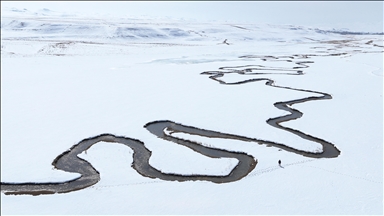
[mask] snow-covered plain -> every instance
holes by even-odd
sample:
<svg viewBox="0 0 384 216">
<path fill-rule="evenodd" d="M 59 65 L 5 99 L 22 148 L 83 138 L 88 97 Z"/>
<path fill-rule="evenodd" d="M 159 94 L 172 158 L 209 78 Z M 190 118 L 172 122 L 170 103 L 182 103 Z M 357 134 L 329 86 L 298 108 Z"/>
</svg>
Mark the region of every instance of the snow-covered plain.
<svg viewBox="0 0 384 216">
<path fill-rule="evenodd" d="M 218 71 L 220 67 L 232 67 L 252 65 L 291 69 L 301 61 L 313 61 L 303 71 L 304 75 L 285 75 L 286 71 L 273 71 L 269 74 L 227 74 L 220 79 L 226 82 L 236 82 L 254 78 L 267 78 L 275 80 L 276 85 L 327 93 L 332 95 L 332 100 L 310 101 L 292 106 L 304 113 L 302 118 L 281 124 L 333 143 L 341 152 L 340 157 L 329 159 L 313 159 L 255 143 L 226 139 L 210 138 L 178 133 L 172 135 L 196 141 L 208 146 L 251 154 L 259 161 L 256 168 L 244 178 L 235 182 L 219 184 L 203 181 L 174 182 L 143 177 L 131 168 L 133 151 L 125 146 L 101 142 L 79 156 L 92 164 L 101 173 L 101 180 L 95 185 L 82 190 L 61 194 L 33 196 L 1 194 L 1 214 L 383 214 L 383 34 L 318 29 L 314 27 L 231 23 L 204 23 L 165 19 L 103 18 L 62 15 L 46 9 L 36 13 L 25 10 L 10 9 L 1 15 L 1 182 L 61 182 L 79 177 L 79 174 L 54 170 L 51 164 L 55 157 L 83 139 L 105 133 L 140 139 L 152 153 L 150 164 L 163 172 L 185 174 L 227 175 L 236 164 L 238 160 L 225 158 L 218 159 L 208 158 L 180 145 L 157 138 L 142 127 L 150 121 L 168 120 L 199 128 L 277 142 L 299 149 L 315 152 L 321 150 L 321 145 L 308 141 L 288 132 L 272 127 L 266 123 L 267 119 L 289 114 L 274 107 L 275 102 L 318 96 L 314 93 L 275 88 L 265 85 L 265 81 L 253 82 L 237 85 L 222 85 L 201 73 L 205 71 Z M 279 61 L 270 57 L 264 61 L 255 56 L 279 56 Z M 306 59 L 299 55 L 313 55 Z M 238 58 L 242 56 L 254 56 L 253 58 Z M 278 159 L 282 161 L 282 168 L 277 163 Z"/>
</svg>

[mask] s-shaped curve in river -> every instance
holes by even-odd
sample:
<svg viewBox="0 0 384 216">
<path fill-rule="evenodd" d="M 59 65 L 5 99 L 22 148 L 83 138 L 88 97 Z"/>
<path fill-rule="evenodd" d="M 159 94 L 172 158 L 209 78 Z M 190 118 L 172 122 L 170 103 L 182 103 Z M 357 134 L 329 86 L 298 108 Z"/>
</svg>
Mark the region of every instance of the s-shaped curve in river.
<svg viewBox="0 0 384 216">
<path fill-rule="evenodd" d="M 149 159 L 151 156 L 151 151 L 147 149 L 142 141 L 126 137 L 109 134 L 103 134 L 83 140 L 58 156 L 51 164 L 57 169 L 69 172 L 79 173 L 81 176 L 73 180 L 65 182 L 59 183 L 1 183 L 1 191 L 8 195 L 12 194 L 16 195 L 19 194 L 40 195 L 44 194 L 65 193 L 83 189 L 91 186 L 97 183 L 100 179 L 100 174 L 90 163 L 82 159 L 77 156 L 99 142 L 103 141 L 106 142 L 123 144 L 129 147 L 133 150 L 133 162 L 131 166 L 140 174 L 146 177 L 163 179 L 161 180 L 174 181 L 205 180 L 217 183 L 223 183 L 236 181 L 244 177 L 255 168 L 257 161 L 251 156 L 245 153 L 238 152 L 234 152 L 206 147 L 190 141 L 180 139 L 165 135 L 162 131 L 158 131 L 156 126 L 173 128 L 171 127 L 181 128 L 183 125 L 168 121 L 158 121 L 149 123 L 145 126 L 148 130 L 164 139 L 178 143 L 194 150 L 206 156 L 214 158 L 236 158 L 239 162 L 231 172 L 227 175 L 222 176 L 208 175 L 184 175 L 169 173 L 164 173 L 158 170 L 149 164 Z"/>
<path fill-rule="evenodd" d="M 298 150 L 283 144 L 269 141 L 259 140 L 258 143 L 263 143 L 289 151 L 302 154 L 304 156 L 313 156 L 317 154 L 321 157 L 336 157 L 340 154 L 340 150 L 337 149 L 335 145 L 327 141 L 302 132 L 298 130 L 282 126 L 280 123 L 297 119 L 302 117 L 303 113 L 290 107 L 295 104 L 316 100 L 332 99 L 331 95 L 327 93 L 317 91 L 307 90 L 289 87 L 275 85 L 275 81 L 269 78 L 254 78 L 236 82 L 226 82 L 220 79 L 227 74 L 252 75 L 282 74 L 287 75 L 303 75 L 302 69 L 310 67 L 306 64 L 315 63 L 312 61 L 299 61 L 293 62 L 294 59 L 308 58 L 311 56 L 318 56 L 317 55 L 310 55 L 275 56 L 255 56 L 257 55 L 242 56 L 239 58 L 258 58 L 264 61 L 282 61 L 295 63 L 293 64 L 297 65 L 291 68 L 270 67 L 266 67 L 262 65 L 250 65 L 230 67 L 220 67 L 218 71 L 206 71 L 201 73 L 202 74 L 209 75 L 209 78 L 225 85 L 237 85 L 260 81 L 266 81 L 266 85 L 277 88 L 319 94 L 322 96 L 315 96 L 275 103 L 274 106 L 279 109 L 290 112 L 288 115 L 268 119 L 267 123 L 272 126 L 292 133 L 304 139 L 321 144 L 323 148 L 322 153 L 312 153 Z M 284 73 L 260 72 L 252 72 L 255 71 L 284 71 Z M 341 54 L 320 55 L 323 56 L 332 56 L 343 55 L 346 53 L 339 53 Z M 280 60 L 283 58 L 288 60 Z"/>
<path fill-rule="evenodd" d="M 140 140 L 130 138 L 111 134 L 103 134 L 83 140 L 55 158 L 52 164 L 55 168 L 68 172 L 72 172 L 81 174 L 79 178 L 64 182 L 40 183 L 26 182 L 28 183 L 1 183 L 1 191 L 7 195 L 14 194 L 23 194 L 36 195 L 62 193 L 66 193 L 87 188 L 97 183 L 100 179 L 100 173 L 87 161 L 82 159 L 77 156 L 91 147 L 101 141 L 122 144 L 130 147 L 133 151 L 133 159 L 132 168 L 143 176 L 151 178 L 157 178 L 168 181 L 182 181 L 199 180 L 210 181 L 216 183 L 226 183 L 236 181 L 241 179 L 247 175 L 256 167 L 257 161 L 253 156 L 240 152 L 236 152 L 204 146 L 196 142 L 171 136 L 172 132 L 182 132 L 200 136 L 229 139 L 233 139 L 268 145 L 282 149 L 286 151 L 313 158 L 330 158 L 337 157 L 341 152 L 331 143 L 304 133 L 300 131 L 281 126 L 280 123 L 302 117 L 302 112 L 288 107 L 294 104 L 314 100 L 331 99 L 332 97 L 326 93 L 280 86 L 276 86 L 272 79 L 265 78 L 249 79 L 241 82 L 233 83 L 227 83 L 219 79 L 227 73 L 250 74 L 258 75 L 272 73 L 251 73 L 255 70 L 261 70 L 284 71 L 289 75 L 303 75 L 302 71 L 297 69 L 306 68 L 308 63 L 314 63 L 309 61 L 295 62 L 296 66 L 291 69 L 283 68 L 265 67 L 261 65 L 252 65 L 240 66 L 246 69 L 239 70 L 240 67 L 224 67 L 219 69 L 228 71 L 209 71 L 201 73 L 211 75 L 210 78 L 223 84 L 232 85 L 248 83 L 258 81 L 266 81 L 267 85 L 274 87 L 320 94 L 323 96 L 316 97 L 312 97 L 282 102 L 274 103 L 277 108 L 290 112 L 291 114 L 284 116 L 270 119 L 267 121 L 269 125 L 288 131 L 308 140 L 319 143 L 323 146 L 323 151 L 314 153 L 300 150 L 280 143 L 202 129 L 181 124 L 170 121 L 155 121 L 147 123 L 144 127 L 150 132 L 162 139 L 183 145 L 195 151 L 208 157 L 217 158 L 236 158 L 239 162 L 229 174 L 221 176 L 209 175 L 183 175 L 171 173 L 164 173 L 149 164 L 149 160 L 151 153 Z M 264 61 L 271 58 L 277 60 L 281 57 L 264 56 Z M 165 129 L 171 131 L 170 136 L 163 132 Z M 255 58 L 255 56 L 245 56 L 242 58 Z M 288 56 L 292 59 L 296 56 Z"/>
</svg>

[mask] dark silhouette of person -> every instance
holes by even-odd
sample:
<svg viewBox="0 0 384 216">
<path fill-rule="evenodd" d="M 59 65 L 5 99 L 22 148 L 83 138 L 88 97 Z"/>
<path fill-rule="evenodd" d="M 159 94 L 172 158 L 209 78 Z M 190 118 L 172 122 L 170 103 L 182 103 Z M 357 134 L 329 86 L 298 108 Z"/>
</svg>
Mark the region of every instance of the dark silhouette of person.
<svg viewBox="0 0 384 216">
<path fill-rule="evenodd" d="M 281 160 L 280 161 L 279 159 L 278 164 L 281 165 Z"/>
</svg>

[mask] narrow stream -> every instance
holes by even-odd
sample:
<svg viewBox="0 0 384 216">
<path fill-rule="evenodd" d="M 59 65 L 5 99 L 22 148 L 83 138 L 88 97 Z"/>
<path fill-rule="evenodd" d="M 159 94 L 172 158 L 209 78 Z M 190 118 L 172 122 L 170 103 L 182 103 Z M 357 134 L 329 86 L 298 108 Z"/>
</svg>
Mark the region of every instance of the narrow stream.
<svg viewBox="0 0 384 216">
<path fill-rule="evenodd" d="M 189 148 L 205 156 L 213 158 L 234 158 L 238 160 L 238 163 L 228 175 L 184 175 L 173 173 L 163 173 L 149 164 L 149 160 L 151 156 L 151 151 L 146 148 L 143 142 L 129 137 L 117 136 L 110 134 L 103 134 L 83 140 L 55 158 L 52 164 L 55 168 L 63 171 L 77 173 L 81 174 L 81 177 L 66 182 L 54 183 L 37 183 L 33 182 L 19 183 L 13 183 L 1 182 L 1 191 L 7 195 L 16 195 L 20 194 L 37 195 L 61 193 L 66 193 L 87 188 L 97 183 L 100 179 L 100 174 L 89 162 L 78 157 L 78 155 L 90 148 L 94 145 L 101 141 L 125 145 L 133 150 L 133 159 L 132 168 L 136 170 L 140 175 L 151 178 L 157 178 L 168 181 L 194 181 L 198 180 L 219 183 L 226 183 L 240 180 L 251 172 L 257 166 L 257 160 L 252 156 L 242 152 L 237 152 L 214 148 L 204 146 L 196 142 L 175 137 L 164 133 L 165 129 L 175 132 L 180 132 L 207 137 L 240 140 L 261 145 L 266 145 L 278 148 L 293 153 L 312 158 L 331 158 L 338 157 L 340 152 L 335 145 L 327 141 L 304 133 L 298 130 L 279 125 L 284 122 L 300 118 L 303 114 L 299 111 L 290 107 L 295 104 L 318 100 L 325 100 L 332 99 L 331 95 L 327 93 L 274 85 L 274 80 L 267 78 L 255 78 L 233 83 L 227 83 L 219 79 L 227 74 L 234 73 L 241 75 L 261 75 L 276 74 L 269 71 L 279 71 L 281 75 L 303 75 L 302 69 L 310 66 L 306 65 L 314 62 L 310 61 L 293 61 L 297 59 L 310 58 L 310 55 L 294 55 L 292 56 L 243 56 L 239 58 L 259 58 L 264 61 L 284 61 L 291 62 L 296 65 L 291 68 L 268 67 L 261 65 L 250 65 L 231 67 L 225 67 L 219 68 L 219 71 L 205 71 L 200 74 L 207 75 L 213 80 L 225 85 L 237 85 L 261 81 L 266 82 L 266 85 L 276 88 L 313 93 L 321 95 L 282 102 L 278 102 L 274 104 L 276 108 L 289 112 L 290 114 L 274 118 L 268 119 L 267 123 L 272 126 L 289 132 L 309 141 L 321 144 L 323 148 L 323 152 L 309 152 L 293 148 L 284 144 L 265 140 L 218 132 L 184 125 L 167 120 L 150 122 L 143 126 L 151 133 L 160 138 Z"/>
</svg>

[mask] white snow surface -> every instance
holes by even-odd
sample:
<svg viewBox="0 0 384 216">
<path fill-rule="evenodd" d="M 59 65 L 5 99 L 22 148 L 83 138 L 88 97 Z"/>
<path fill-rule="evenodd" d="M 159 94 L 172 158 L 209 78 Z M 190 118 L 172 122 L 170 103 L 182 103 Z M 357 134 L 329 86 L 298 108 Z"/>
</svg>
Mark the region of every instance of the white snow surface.
<svg viewBox="0 0 384 216">
<path fill-rule="evenodd" d="M 133 150 L 121 145 L 101 142 L 78 156 L 88 161 L 100 172 L 101 180 L 95 186 L 69 193 L 37 196 L 1 194 L 1 214 L 127 214 L 378 214 L 383 215 L 383 35 L 367 34 L 344 34 L 321 31 L 315 27 L 228 23 L 201 23 L 167 19 L 119 18 L 108 19 L 58 14 L 46 10 L 35 13 L 13 9 L 1 14 L 1 182 L 63 182 L 80 176 L 53 169 L 52 162 L 57 156 L 85 138 L 107 133 L 139 139 L 152 153 L 150 164 L 165 173 L 227 175 L 239 161 L 225 158 L 218 159 L 208 158 L 180 145 L 157 138 L 142 127 L 150 121 L 168 120 L 199 128 L 283 143 L 294 148 L 315 152 L 321 151 L 321 145 L 303 139 L 293 134 L 270 126 L 266 123 L 267 119 L 290 114 L 274 107 L 273 103 L 320 95 L 267 86 L 264 81 L 235 85 L 222 85 L 200 72 L 218 71 L 220 67 L 255 65 L 295 68 L 297 61 L 314 61 L 303 69 L 304 75 L 285 75 L 280 71 L 262 75 L 226 74 L 221 80 L 235 82 L 255 78 L 269 78 L 276 81 L 276 85 L 329 93 L 334 99 L 307 102 L 291 106 L 305 114 L 302 118 L 281 124 L 333 143 L 341 152 L 340 157 L 329 159 L 314 159 L 249 142 L 196 136 L 183 133 L 173 133 L 174 136 L 197 141 L 207 146 L 250 154 L 258 160 L 256 168 L 244 178 L 236 182 L 220 184 L 203 181 L 171 182 L 143 177 L 131 167 Z M 245 55 L 272 56 L 289 56 L 298 54 L 317 54 L 307 59 L 295 59 L 291 61 L 265 61 L 255 58 L 238 58 Z M 348 53 L 340 56 L 320 56 L 334 53 Z M 276 163 L 282 161 L 283 169 Z"/>
</svg>

